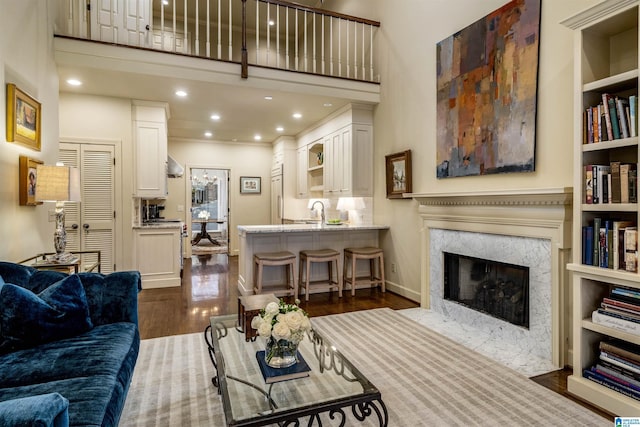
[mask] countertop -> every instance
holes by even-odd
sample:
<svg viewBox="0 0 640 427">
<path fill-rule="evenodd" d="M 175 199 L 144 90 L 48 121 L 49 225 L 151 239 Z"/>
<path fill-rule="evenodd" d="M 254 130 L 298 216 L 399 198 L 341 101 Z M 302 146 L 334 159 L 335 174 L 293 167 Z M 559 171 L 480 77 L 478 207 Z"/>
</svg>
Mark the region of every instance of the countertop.
<svg viewBox="0 0 640 427">
<path fill-rule="evenodd" d="M 182 222 L 150 222 L 148 223 L 144 223 L 137 225 L 132 226 L 133 229 L 171 229 L 175 228 L 182 229 Z"/>
<path fill-rule="evenodd" d="M 344 223 L 346 224 L 335 225 L 327 224 L 323 225 L 319 224 L 299 224 L 265 225 L 259 225 L 237 226 L 238 230 L 241 235 L 248 234 L 271 233 L 313 232 L 325 232 L 346 231 L 369 230 L 382 230 L 389 229 L 389 226 L 385 225 L 365 224 L 353 225 Z"/>
</svg>

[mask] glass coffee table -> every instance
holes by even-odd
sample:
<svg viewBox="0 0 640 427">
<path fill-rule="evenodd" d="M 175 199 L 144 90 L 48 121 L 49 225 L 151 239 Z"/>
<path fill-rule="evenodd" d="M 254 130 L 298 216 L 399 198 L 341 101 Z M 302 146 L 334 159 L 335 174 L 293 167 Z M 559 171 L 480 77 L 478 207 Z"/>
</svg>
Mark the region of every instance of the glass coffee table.
<svg viewBox="0 0 640 427">
<path fill-rule="evenodd" d="M 388 413 L 378 389 L 371 383 L 319 332 L 312 330 L 301 343 L 298 350 L 311 369 L 308 377 L 266 384 L 257 362 L 256 353 L 264 348 L 264 339 L 247 342 L 243 333 L 234 326 L 235 318 L 228 316 L 210 318 L 211 325 L 204 331 L 209 353 L 216 372 L 212 380 L 221 396 L 227 426 L 301 425 L 304 418 L 306 426 L 339 425 L 350 425 L 355 421 L 361 422 L 370 417 L 384 427 L 388 426 Z"/>
</svg>

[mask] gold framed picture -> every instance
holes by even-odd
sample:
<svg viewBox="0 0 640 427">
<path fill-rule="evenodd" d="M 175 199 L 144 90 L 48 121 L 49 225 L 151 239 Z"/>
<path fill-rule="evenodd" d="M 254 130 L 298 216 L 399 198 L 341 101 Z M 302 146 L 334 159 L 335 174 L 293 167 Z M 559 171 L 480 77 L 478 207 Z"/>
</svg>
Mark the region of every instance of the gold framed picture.
<svg viewBox="0 0 640 427">
<path fill-rule="evenodd" d="M 35 200 L 35 191 L 37 179 L 37 166 L 42 164 L 44 162 L 21 155 L 19 158 L 19 204 L 22 206 L 33 206 L 41 204 L 43 203 Z"/>
<path fill-rule="evenodd" d="M 387 198 L 391 199 L 396 198 L 404 198 L 403 193 L 412 193 L 411 149 L 405 151 L 385 156 L 386 162 L 386 180 Z"/>
<path fill-rule="evenodd" d="M 9 83 L 6 86 L 6 141 L 17 143 L 37 151 L 41 151 L 41 104 L 21 90 L 15 84 Z"/>
</svg>

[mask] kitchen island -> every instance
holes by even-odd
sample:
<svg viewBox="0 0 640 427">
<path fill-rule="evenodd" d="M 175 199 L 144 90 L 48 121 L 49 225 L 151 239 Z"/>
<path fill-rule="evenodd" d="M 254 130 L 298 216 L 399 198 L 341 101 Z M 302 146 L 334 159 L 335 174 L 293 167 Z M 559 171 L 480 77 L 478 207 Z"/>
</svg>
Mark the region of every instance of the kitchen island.
<svg viewBox="0 0 640 427">
<path fill-rule="evenodd" d="M 289 251 L 296 254 L 296 280 L 299 273 L 299 251 L 304 250 L 312 250 L 330 248 L 343 253 L 343 249 L 349 247 L 378 246 L 380 231 L 389 230 L 389 226 L 375 225 L 356 225 L 342 224 L 338 225 L 304 224 L 285 224 L 281 225 L 264 225 L 238 226 L 239 238 L 239 261 L 238 289 L 241 295 L 253 295 L 253 253 L 285 251 Z M 284 282 L 284 273 L 282 268 L 269 268 L 265 270 L 263 281 L 263 292 L 269 293 L 269 286 Z M 321 264 L 314 264 L 311 270 L 312 281 L 322 277 L 326 277 L 326 266 Z M 343 261 L 342 255 L 339 264 L 338 273 L 342 275 Z M 364 263 L 358 270 L 358 275 L 362 274 L 360 268 L 366 271 Z"/>
</svg>

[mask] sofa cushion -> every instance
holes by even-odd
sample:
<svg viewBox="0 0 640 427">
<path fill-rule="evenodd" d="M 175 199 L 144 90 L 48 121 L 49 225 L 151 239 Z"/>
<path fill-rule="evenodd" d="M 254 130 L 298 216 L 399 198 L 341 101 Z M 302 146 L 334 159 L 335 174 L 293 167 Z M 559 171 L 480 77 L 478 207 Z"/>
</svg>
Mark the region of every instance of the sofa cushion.
<svg viewBox="0 0 640 427">
<path fill-rule="evenodd" d="M 80 334 L 93 328 L 84 289 L 77 275 L 69 275 L 37 294 L 18 286 L 6 283 L 0 287 L 0 354 L 37 345 L 43 343 L 70 337 Z"/>
<path fill-rule="evenodd" d="M 47 427 L 64 427 L 69 425 L 68 410 L 69 401 L 58 393 L 49 393 L 42 395 L 37 395 L 14 399 L 8 401 L 0 402 L 0 427 L 30 426 Z"/>
<path fill-rule="evenodd" d="M 69 410 L 70 425 L 116 425 L 123 407 L 127 392 L 138 354 L 140 340 L 136 325 L 128 322 L 121 322 L 96 327 L 84 334 L 63 340 L 46 343 L 33 348 L 24 349 L 0 356 L 0 401 L 36 394 L 59 392 L 70 401 Z"/>
</svg>

